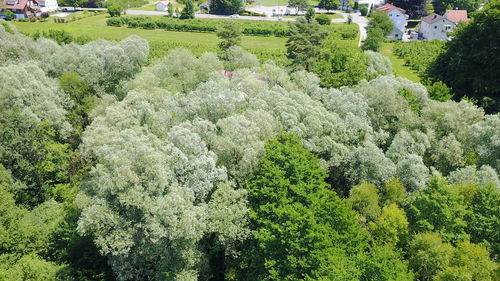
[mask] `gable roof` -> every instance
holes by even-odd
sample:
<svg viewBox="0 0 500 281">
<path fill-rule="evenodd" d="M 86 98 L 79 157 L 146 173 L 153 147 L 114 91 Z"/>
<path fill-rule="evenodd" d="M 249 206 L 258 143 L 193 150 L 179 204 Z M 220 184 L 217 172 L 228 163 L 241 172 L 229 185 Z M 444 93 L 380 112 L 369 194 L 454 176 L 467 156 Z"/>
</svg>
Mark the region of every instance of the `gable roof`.
<svg viewBox="0 0 500 281">
<path fill-rule="evenodd" d="M 383 11 L 388 13 L 396 9 L 400 11 L 401 13 L 405 14 L 406 12 L 407 11 L 403 9 L 395 6 L 391 4 L 384 4 L 384 5 L 377 8 L 378 11 Z"/>
<path fill-rule="evenodd" d="M 468 14 L 467 16 L 467 10 L 447 10 L 444 15 L 444 17 L 453 22 L 457 23 L 463 21 L 463 22 L 469 22 Z"/>
<path fill-rule="evenodd" d="M 427 16 L 421 18 L 422 21 L 427 23 L 430 24 L 431 24 L 440 20 L 444 18 L 444 17 L 434 13 L 431 14 Z"/>
<path fill-rule="evenodd" d="M 23 9 L 27 6 L 25 5 L 30 5 L 29 7 L 33 9 L 38 9 L 38 2 L 35 0 L 30 0 L 32 1 L 26 0 L 5 0 L 4 2 L 3 0 L 4 8 L 7 9 Z M 10 4 L 10 3 L 14 3 L 15 4 Z"/>
</svg>

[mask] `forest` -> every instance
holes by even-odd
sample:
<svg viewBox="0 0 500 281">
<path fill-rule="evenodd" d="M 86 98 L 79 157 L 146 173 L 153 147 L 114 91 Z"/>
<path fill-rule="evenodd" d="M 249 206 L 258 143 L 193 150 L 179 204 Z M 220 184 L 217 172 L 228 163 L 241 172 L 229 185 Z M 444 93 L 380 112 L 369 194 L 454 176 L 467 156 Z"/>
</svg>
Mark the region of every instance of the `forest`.
<svg viewBox="0 0 500 281">
<path fill-rule="evenodd" d="M 500 279 L 500 179 L 500 115 L 488 113 L 466 98 L 460 101 L 431 99 L 426 86 L 393 75 L 389 60 L 376 52 L 345 53 L 348 48 L 319 31 L 307 50 L 301 50 L 300 36 L 287 41 L 288 56 L 297 66 L 288 69 L 269 60 L 264 62 L 230 41 L 220 43 L 221 50 L 196 56 L 182 48 L 170 51 L 164 58 L 149 61 L 149 42 L 135 35 L 120 41 L 96 40 L 81 44 L 57 42 L 39 35 L 36 39 L 21 34 L 11 25 L 2 21 L 0 28 L 0 207 L 0 280 L 170 280 L 174 281 L 227 280 L 494 281 Z M 301 35 L 301 26 L 301 20 L 289 33 Z M 328 42 L 320 48 L 312 48 L 319 39 Z M 319 61 L 313 62 L 305 54 L 315 54 Z"/>
</svg>

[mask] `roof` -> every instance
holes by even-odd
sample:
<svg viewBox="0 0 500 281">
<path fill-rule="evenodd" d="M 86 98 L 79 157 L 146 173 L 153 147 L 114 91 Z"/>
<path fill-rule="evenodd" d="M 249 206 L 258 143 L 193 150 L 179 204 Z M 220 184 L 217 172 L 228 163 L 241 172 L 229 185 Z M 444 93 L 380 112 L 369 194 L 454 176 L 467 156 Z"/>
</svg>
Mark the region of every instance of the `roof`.
<svg viewBox="0 0 500 281">
<path fill-rule="evenodd" d="M 384 11 L 388 13 L 393 10 L 396 9 L 403 13 L 404 15 L 406 12 L 407 11 L 403 9 L 395 6 L 391 4 L 384 4 L 384 5 L 377 8 L 378 11 Z"/>
<path fill-rule="evenodd" d="M 4 7 L 7 9 L 23 9 L 28 5 L 30 1 L 26 0 L 5 0 L 4 2 L 3 0 Z M 38 2 L 34 0 L 31 0 L 32 4 L 35 4 L 31 6 L 29 7 L 37 9 L 38 7 Z M 15 3 L 14 5 L 10 4 L 8 3 Z"/>
<path fill-rule="evenodd" d="M 467 10 L 447 10 L 444 15 L 444 17 L 453 22 L 457 23 L 462 21 L 465 22 L 469 22 L 469 19 L 467 14 Z"/>
<path fill-rule="evenodd" d="M 431 24 L 440 20 L 444 19 L 444 17 L 434 13 L 431 14 L 427 16 L 421 18 L 422 21 L 427 23 L 430 24 Z"/>
</svg>

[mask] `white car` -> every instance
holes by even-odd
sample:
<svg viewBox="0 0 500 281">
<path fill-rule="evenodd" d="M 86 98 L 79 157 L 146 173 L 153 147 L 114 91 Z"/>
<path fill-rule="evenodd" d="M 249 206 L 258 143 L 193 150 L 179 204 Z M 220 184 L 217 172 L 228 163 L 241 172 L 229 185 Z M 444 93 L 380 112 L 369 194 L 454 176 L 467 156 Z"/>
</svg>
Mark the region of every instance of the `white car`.
<svg viewBox="0 0 500 281">
<path fill-rule="evenodd" d="M 238 14 L 234 14 L 229 17 L 231 18 L 239 18 L 240 16 Z"/>
</svg>

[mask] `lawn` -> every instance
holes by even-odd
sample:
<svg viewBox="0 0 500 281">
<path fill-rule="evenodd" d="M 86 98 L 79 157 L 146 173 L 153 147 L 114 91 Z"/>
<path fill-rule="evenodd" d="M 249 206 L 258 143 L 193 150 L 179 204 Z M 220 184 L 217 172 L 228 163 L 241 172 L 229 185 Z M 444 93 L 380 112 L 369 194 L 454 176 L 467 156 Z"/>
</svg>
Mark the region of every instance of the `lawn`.
<svg viewBox="0 0 500 281">
<path fill-rule="evenodd" d="M 340 14 L 334 13 L 328 13 L 330 14 L 325 14 L 331 19 L 343 19 L 343 18 Z M 302 15 L 294 15 L 294 9 L 292 9 L 292 13 L 291 15 L 283 16 L 289 18 L 293 18 L 301 16 L 304 16 Z M 318 15 L 320 14 L 316 14 L 316 16 Z"/>
<path fill-rule="evenodd" d="M 156 3 L 160 2 L 158 1 L 160 0 L 155 0 L 151 1 L 147 4 L 143 6 L 139 7 L 132 8 L 129 10 L 137 10 L 152 11 L 156 11 Z M 170 1 L 171 4 L 172 2 L 173 7 L 178 9 L 181 10 L 183 9 L 184 5 L 181 4 L 176 2 L 177 1 Z"/>
<path fill-rule="evenodd" d="M 394 43 L 383 43 L 381 47 L 379 52 L 385 56 L 389 58 L 392 64 L 394 75 L 406 78 L 412 81 L 416 82 L 420 82 L 420 77 L 418 76 L 417 72 L 410 68 L 409 66 L 405 66 L 404 60 L 400 58 L 393 54 L 392 50 Z"/>
<path fill-rule="evenodd" d="M 100 38 L 110 40 L 120 40 L 135 34 L 147 40 L 150 44 L 152 57 L 161 57 L 169 50 L 178 47 L 184 47 L 190 49 L 196 54 L 208 51 L 217 51 L 217 44 L 219 40 L 215 34 L 207 33 L 182 32 L 168 31 L 157 29 L 156 30 L 136 29 L 124 27 L 116 27 L 106 26 L 106 15 L 98 15 L 73 22 L 64 24 L 58 23 L 54 23 L 50 20 L 47 22 L 14 22 L 14 24 L 20 32 L 29 34 L 38 31 L 53 29 L 56 30 L 64 30 L 74 36 L 83 36 L 92 39 Z M 242 47 L 258 56 L 261 60 L 270 59 L 275 59 L 279 61 L 284 59 L 286 38 L 249 36 L 243 36 Z"/>
</svg>

